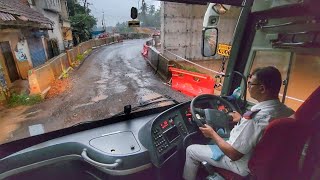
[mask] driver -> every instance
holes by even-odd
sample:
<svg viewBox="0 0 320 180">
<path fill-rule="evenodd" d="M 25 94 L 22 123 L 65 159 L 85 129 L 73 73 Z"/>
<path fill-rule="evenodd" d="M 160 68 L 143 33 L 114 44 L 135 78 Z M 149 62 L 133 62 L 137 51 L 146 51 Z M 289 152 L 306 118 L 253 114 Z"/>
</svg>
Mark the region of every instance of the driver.
<svg viewBox="0 0 320 180">
<path fill-rule="evenodd" d="M 243 114 L 243 116 L 236 112 L 231 113 L 233 121 L 238 122 L 238 123 L 231 131 L 229 139 L 226 141 L 218 135 L 216 131 L 211 127 L 206 124 L 202 127 L 199 127 L 204 136 L 212 139 L 215 143 L 216 148 L 212 148 L 212 145 L 198 145 L 196 144 L 188 146 L 186 153 L 186 160 L 184 168 L 183 178 L 187 180 L 192 180 L 196 179 L 197 170 L 200 162 L 205 161 L 213 166 L 225 169 L 233 172 L 242 176 L 246 176 L 250 173 L 248 167 L 248 163 L 253 149 L 261 138 L 263 131 L 271 120 L 278 118 L 287 117 L 293 114 L 295 112 L 279 101 L 278 96 L 282 84 L 281 73 L 274 67 L 270 66 L 268 67 L 258 68 L 254 70 L 248 81 L 248 90 L 252 98 L 259 102 L 250 109 L 252 110 Z M 218 160 L 214 158 L 217 148 L 223 156 Z"/>
</svg>

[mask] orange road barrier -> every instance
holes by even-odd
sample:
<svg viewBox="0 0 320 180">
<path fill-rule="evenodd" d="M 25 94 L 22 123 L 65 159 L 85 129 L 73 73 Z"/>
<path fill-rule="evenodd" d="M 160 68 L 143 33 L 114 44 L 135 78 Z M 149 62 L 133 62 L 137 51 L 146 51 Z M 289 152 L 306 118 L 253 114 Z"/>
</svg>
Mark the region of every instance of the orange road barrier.
<svg viewBox="0 0 320 180">
<path fill-rule="evenodd" d="M 147 58 L 148 54 L 148 47 L 145 43 L 143 46 L 142 56 L 143 54 L 144 58 Z"/>
<path fill-rule="evenodd" d="M 193 97 L 203 94 L 213 94 L 214 92 L 214 88 L 215 82 L 213 78 L 208 75 L 197 73 L 179 69 L 177 68 L 169 67 L 169 71 L 173 72 L 172 73 L 172 88 L 183 93 L 184 94 Z"/>
<path fill-rule="evenodd" d="M 41 92 L 40 88 L 36 75 L 33 70 L 29 70 L 28 73 L 29 84 L 30 88 L 30 94 L 40 94 Z"/>
</svg>

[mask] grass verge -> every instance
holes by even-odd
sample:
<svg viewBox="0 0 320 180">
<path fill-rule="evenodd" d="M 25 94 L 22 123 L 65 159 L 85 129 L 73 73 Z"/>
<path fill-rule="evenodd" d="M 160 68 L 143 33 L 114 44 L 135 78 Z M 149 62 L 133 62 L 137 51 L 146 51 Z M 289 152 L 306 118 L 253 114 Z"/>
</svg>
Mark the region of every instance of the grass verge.
<svg viewBox="0 0 320 180">
<path fill-rule="evenodd" d="M 14 107 L 22 105 L 28 105 L 28 106 L 36 104 L 42 101 L 42 99 L 41 95 L 28 95 L 24 93 L 22 94 L 12 94 L 8 101 L 8 106 L 10 107 Z"/>
</svg>

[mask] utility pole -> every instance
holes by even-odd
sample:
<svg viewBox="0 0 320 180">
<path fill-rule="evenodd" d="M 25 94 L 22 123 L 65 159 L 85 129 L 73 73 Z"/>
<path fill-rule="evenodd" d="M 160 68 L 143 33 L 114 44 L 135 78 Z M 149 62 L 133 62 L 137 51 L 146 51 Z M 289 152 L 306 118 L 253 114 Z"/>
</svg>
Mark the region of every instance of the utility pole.
<svg viewBox="0 0 320 180">
<path fill-rule="evenodd" d="M 84 8 L 86 12 L 86 10 L 87 0 L 84 0 Z"/>
<path fill-rule="evenodd" d="M 104 16 L 104 11 L 103 11 L 102 24 L 104 30 L 106 33 L 106 26 Z"/>
<path fill-rule="evenodd" d="M 89 7 L 88 9 L 88 5 L 93 5 L 88 2 L 86 1 L 88 0 L 84 0 L 84 7 L 85 13 L 89 14 L 88 11 Z"/>
</svg>

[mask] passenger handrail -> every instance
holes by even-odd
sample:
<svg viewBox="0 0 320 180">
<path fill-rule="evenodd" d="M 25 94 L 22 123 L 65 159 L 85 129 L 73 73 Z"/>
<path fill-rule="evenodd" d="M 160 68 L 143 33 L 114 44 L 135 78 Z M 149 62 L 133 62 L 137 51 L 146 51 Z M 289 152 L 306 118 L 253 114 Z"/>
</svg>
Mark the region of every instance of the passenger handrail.
<svg viewBox="0 0 320 180">
<path fill-rule="evenodd" d="M 300 21 L 295 21 L 282 23 L 269 25 L 258 25 L 258 29 L 267 29 L 281 27 L 292 25 L 303 24 L 314 23 L 313 21 L 309 20 L 298 20 Z"/>
<path fill-rule="evenodd" d="M 91 159 L 87 154 L 87 149 L 83 149 L 82 153 L 81 154 L 82 158 L 87 162 L 95 166 L 109 169 L 113 169 L 119 166 L 122 162 L 122 160 L 120 159 L 116 159 L 114 163 L 110 164 L 101 163 Z"/>
</svg>

